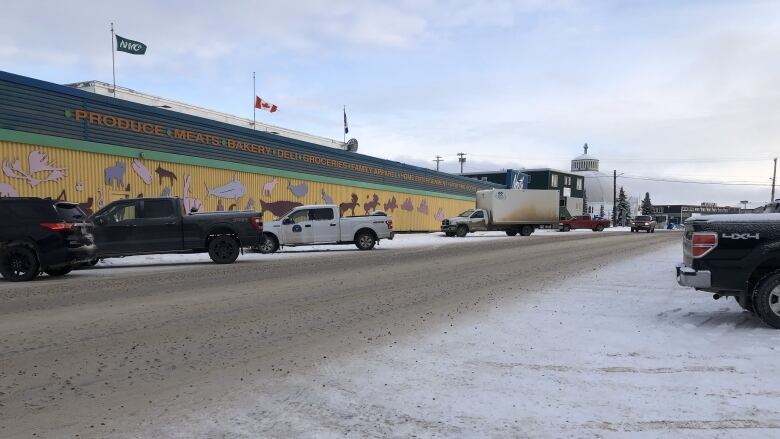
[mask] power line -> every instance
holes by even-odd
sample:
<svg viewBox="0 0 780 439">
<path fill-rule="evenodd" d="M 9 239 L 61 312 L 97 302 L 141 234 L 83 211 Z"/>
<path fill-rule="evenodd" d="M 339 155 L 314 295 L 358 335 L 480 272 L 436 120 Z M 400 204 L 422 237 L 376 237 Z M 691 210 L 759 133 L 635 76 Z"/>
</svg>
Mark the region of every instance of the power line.
<svg viewBox="0 0 780 439">
<path fill-rule="evenodd" d="M 716 182 L 710 181 L 710 182 L 686 180 L 682 180 L 661 178 L 638 176 L 622 175 L 621 178 L 649 181 L 665 182 L 672 183 L 689 184 L 712 185 L 739 186 L 755 186 L 768 187 L 772 184 L 762 183 L 736 182 Z M 612 178 L 614 176 L 604 175 L 602 176 L 595 176 L 595 178 Z"/>
</svg>

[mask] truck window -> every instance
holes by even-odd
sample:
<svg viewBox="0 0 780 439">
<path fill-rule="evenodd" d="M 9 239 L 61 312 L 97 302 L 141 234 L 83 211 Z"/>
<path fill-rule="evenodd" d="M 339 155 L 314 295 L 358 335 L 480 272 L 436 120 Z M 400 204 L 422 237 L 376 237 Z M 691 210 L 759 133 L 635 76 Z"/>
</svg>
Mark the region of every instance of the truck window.
<svg viewBox="0 0 780 439">
<path fill-rule="evenodd" d="M 470 217 L 470 216 L 474 211 L 474 209 L 470 209 L 468 210 L 463 212 L 458 215 L 458 217 Z"/>
<path fill-rule="evenodd" d="M 87 217 L 84 212 L 77 206 L 79 205 L 64 203 L 56 203 L 55 207 L 61 218 L 67 221 L 78 221 L 82 220 Z"/>
<path fill-rule="evenodd" d="M 482 211 L 477 211 L 470 217 L 473 218 L 484 218 L 484 212 Z"/>
<path fill-rule="evenodd" d="M 170 218 L 175 216 L 173 204 L 170 200 L 143 200 L 143 218 Z"/>
<path fill-rule="evenodd" d="M 305 222 L 309 220 L 309 209 L 304 209 L 295 212 L 288 217 L 294 222 L 292 223 L 298 223 Z"/>
<path fill-rule="evenodd" d="M 106 212 L 104 216 L 107 222 L 112 223 L 117 223 L 123 221 L 127 221 L 132 220 L 136 218 L 136 207 L 135 203 L 122 203 L 115 206 Z"/>
<path fill-rule="evenodd" d="M 319 208 L 317 209 L 310 209 L 309 212 L 310 212 L 309 219 L 314 221 L 325 220 L 333 220 L 334 216 L 333 209 L 329 208 Z"/>
</svg>

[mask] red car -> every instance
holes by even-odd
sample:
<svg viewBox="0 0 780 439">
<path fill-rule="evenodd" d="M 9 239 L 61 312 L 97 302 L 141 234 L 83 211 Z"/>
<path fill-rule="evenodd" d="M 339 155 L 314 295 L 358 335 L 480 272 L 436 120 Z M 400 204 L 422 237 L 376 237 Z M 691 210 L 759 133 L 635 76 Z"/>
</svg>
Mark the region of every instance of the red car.
<svg viewBox="0 0 780 439">
<path fill-rule="evenodd" d="M 570 231 L 572 229 L 590 229 L 597 232 L 600 232 L 610 225 L 610 221 L 605 219 L 596 219 L 592 218 L 588 215 L 584 215 L 580 216 L 576 216 L 565 220 L 560 221 L 559 227 L 559 231 L 566 232 Z"/>
</svg>

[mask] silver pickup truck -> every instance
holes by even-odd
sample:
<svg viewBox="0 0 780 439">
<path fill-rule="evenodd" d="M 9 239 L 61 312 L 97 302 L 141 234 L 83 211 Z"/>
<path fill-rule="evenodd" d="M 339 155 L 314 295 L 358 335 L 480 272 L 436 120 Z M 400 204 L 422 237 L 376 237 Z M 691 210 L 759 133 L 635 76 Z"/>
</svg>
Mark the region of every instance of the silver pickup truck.
<svg viewBox="0 0 780 439">
<path fill-rule="evenodd" d="M 355 244 L 359 250 L 370 250 L 382 239 L 388 239 L 392 240 L 394 236 L 392 219 L 382 212 L 367 216 L 341 217 L 338 206 L 332 205 L 308 205 L 298 207 L 277 219 L 265 223 L 264 230 L 264 240 L 259 246 L 259 252 L 264 253 L 273 253 L 283 246 L 321 245 L 334 244 Z"/>
</svg>

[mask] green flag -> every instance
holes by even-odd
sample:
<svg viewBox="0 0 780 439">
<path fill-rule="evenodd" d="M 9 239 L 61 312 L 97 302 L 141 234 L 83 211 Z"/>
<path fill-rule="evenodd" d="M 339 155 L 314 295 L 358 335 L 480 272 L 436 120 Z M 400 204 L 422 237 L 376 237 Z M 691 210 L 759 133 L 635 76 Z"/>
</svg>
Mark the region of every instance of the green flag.
<svg viewBox="0 0 780 439">
<path fill-rule="evenodd" d="M 141 55 L 145 54 L 147 47 L 145 44 L 135 41 L 124 38 L 116 34 L 117 50 L 136 55 Z"/>
</svg>

